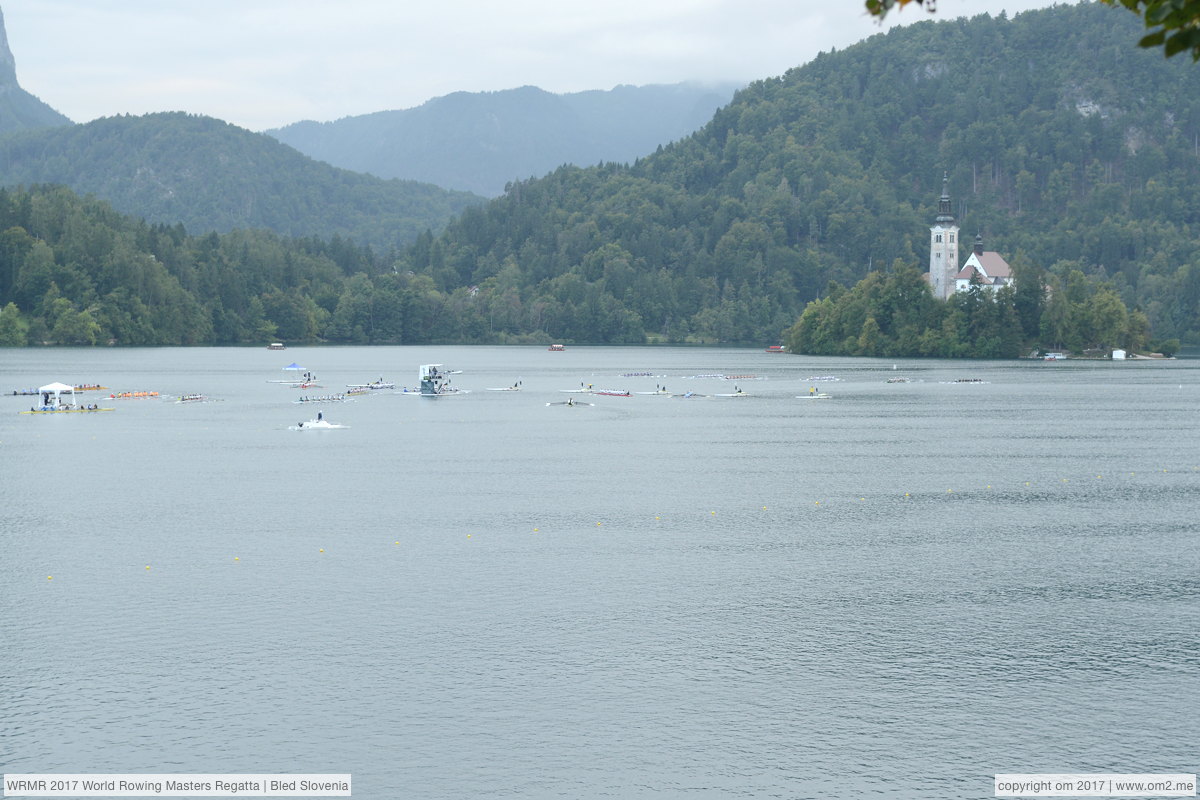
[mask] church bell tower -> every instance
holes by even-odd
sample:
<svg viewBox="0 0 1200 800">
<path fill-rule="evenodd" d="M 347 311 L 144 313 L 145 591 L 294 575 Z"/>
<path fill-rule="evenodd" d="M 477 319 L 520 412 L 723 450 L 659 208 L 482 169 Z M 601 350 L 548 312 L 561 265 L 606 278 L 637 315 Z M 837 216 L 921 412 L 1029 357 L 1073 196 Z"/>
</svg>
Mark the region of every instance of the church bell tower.
<svg viewBox="0 0 1200 800">
<path fill-rule="evenodd" d="M 939 200 L 938 213 L 934 225 L 931 229 L 929 271 L 929 279 L 935 298 L 946 299 L 955 293 L 955 280 L 959 271 L 958 258 L 958 238 L 959 230 L 954 217 L 948 192 L 948 175 L 944 173 L 942 194 Z"/>
</svg>

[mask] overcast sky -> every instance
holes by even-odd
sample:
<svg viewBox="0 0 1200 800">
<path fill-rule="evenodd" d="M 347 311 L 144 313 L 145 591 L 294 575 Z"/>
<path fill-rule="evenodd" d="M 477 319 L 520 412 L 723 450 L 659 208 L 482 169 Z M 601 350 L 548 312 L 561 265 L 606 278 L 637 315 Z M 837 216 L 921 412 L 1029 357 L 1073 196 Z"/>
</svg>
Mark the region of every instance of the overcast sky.
<svg viewBox="0 0 1200 800">
<path fill-rule="evenodd" d="M 21 86 L 76 122 L 119 114 L 182 111 L 213 116 L 255 131 L 309 119 L 324 121 L 379 111 L 409 108 L 454 91 L 489 91 L 532 85 L 557 93 L 692 80 L 750 80 L 776 76 L 834 47 L 840 49 L 884 29 L 866 17 L 861 0 L 0 0 Z M 1006 11 L 1010 16 L 1025 10 L 1053 5 L 1052 0 L 938 0 L 937 18 Z M 931 18 L 924 10 L 911 7 L 893 15 L 888 24 L 906 24 Z"/>
</svg>

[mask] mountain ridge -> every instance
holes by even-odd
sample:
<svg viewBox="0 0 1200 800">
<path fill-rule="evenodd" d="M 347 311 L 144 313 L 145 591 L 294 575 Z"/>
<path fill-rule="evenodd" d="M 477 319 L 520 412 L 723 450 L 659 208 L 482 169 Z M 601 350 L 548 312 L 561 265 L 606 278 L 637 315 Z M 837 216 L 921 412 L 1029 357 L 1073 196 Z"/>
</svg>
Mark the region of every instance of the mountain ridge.
<svg viewBox="0 0 1200 800">
<path fill-rule="evenodd" d="M 264 132 L 315 158 L 338 166 L 383 177 L 418 180 L 491 197 L 499 196 L 510 181 L 543 176 L 564 163 L 582 166 L 605 162 L 631 162 L 654 151 L 657 147 L 690 134 L 709 121 L 714 111 L 730 100 L 741 83 L 691 83 L 618 87 L 555 95 L 532 85 L 491 92 L 455 92 L 431 99 L 411 109 L 380 111 L 327 122 L 303 121 Z"/>
</svg>

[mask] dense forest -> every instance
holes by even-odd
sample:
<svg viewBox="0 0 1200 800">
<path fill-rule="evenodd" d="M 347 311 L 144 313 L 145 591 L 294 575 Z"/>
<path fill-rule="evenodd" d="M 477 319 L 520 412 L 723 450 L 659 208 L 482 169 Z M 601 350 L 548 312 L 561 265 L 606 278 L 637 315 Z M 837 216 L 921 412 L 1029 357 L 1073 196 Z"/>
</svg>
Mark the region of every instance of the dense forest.
<svg viewBox="0 0 1200 800">
<path fill-rule="evenodd" d="M 1200 211 L 1200 68 L 1134 47 L 1139 20 L 1121 9 L 1083 3 L 1004 17 L 918 23 L 880 35 L 743 90 L 699 132 L 632 163 L 560 168 L 546 177 L 512 183 L 502 198 L 465 209 L 441 234 L 424 230 L 410 247 L 386 253 L 345 237 L 288 239 L 252 231 L 189 235 L 189 225 L 129 222 L 98 202 L 46 187 L 8 192 L 0 206 L 0 322 L 13 341 L 260 342 L 267 338 L 369 343 L 567 341 L 605 343 L 677 342 L 774 343 L 802 332 L 812 351 L 853 340 L 857 352 L 885 351 L 894 335 L 930 355 L 1014 354 L 1034 344 L 1075 349 L 1173 338 L 1200 342 L 1200 255 L 1196 228 Z M 915 295 L 905 318 L 869 309 L 882 334 L 861 339 L 867 318 L 840 309 L 843 302 L 882 297 L 927 268 L 929 234 L 945 171 L 964 238 L 977 233 L 1027 276 L 1009 299 L 975 292 L 932 307 Z M 841 322 L 817 321 L 835 310 Z"/>
</svg>

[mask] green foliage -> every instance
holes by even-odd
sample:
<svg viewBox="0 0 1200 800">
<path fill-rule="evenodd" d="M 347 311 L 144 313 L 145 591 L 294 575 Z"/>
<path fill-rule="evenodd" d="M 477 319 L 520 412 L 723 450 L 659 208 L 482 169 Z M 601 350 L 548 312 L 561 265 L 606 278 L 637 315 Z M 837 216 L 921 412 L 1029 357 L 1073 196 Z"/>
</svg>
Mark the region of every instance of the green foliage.
<svg viewBox="0 0 1200 800">
<path fill-rule="evenodd" d="M 18 347 L 27 345 L 27 336 L 29 328 L 29 323 L 23 319 L 22 314 L 14 303 L 9 302 L 0 311 L 0 346 L 11 347 Z"/>
<path fill-rule="evenodd" d="M 311 159 L 265 135 L 256 134 L 212 118 L 175 112 L 134 117 L 128 115 L 98 119 L 85 124 L 16 133 L 0 140 L 0 184 L 8 186 L 57 183 L 106 200 L 123 213 L 139 216 L 153 223 L 182 224 L 187 230 L 227 232 L 243 228 L 262 228 L 293 236 L 345 237 L 382 251 L 407 245 L 426 229 L 441 229 L 449 218 L 483 199 L 465 192 L 453 192 L 413 181 L 389 180 L 348 172 Z"/>
<path fill-rule="evenodd" d="M 1120 5 L 1140 16 L 1151 33 L 1147 34 L 1138 41 L 1138 46 L 1144 48 L 1162 48 L 1167 58 L 1182 52 L 1190 52 L 1194 61 L 1200 61 L 1200 0 L 1097 0 L 1108 5 Z M 932 12 L 936 10 L 936 0 L 864 0 L 865 8 L 872 16 L 883 18 L 894 9 L 901 8 L 911 2 Z"/>
<path fill-rule="evenodd" d="M 1009 285 L 995 291 L 976 285 L 944 302 L 935 300 L 922 276 L 915 269 L 899 267 L 889 274 L 872 272 L 848 290 L 835 291 L 823 299 L 810 302 L 785 339 L 788 351 L 799 354 L 901 357 L 929 356 L 948 358 L 1015 358 L 1029 351 L 1039 339 L 1023 335 L 1019 294 Z M 1055 282 L 1038 324 L 1044 344 L 1056 350 L 1108 350 L 1120 346 L 1134 350 L 1144 334 L 1144 315 L 1129 312 L 1111 287 L 1088 279 L 1077 270 L 1071 270 L 1064 284 Z"/>
</svg>

